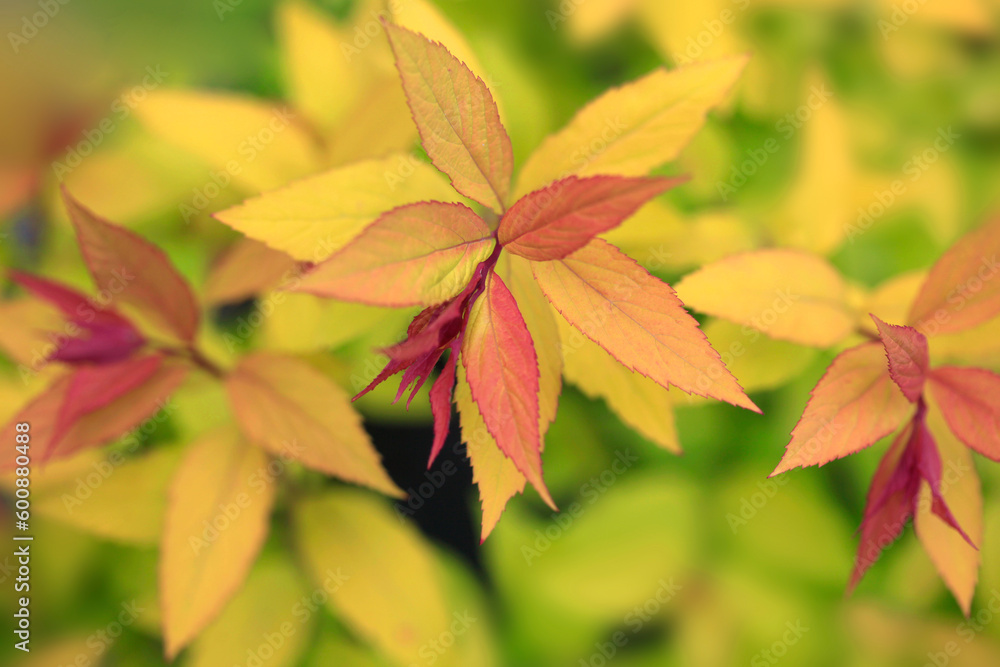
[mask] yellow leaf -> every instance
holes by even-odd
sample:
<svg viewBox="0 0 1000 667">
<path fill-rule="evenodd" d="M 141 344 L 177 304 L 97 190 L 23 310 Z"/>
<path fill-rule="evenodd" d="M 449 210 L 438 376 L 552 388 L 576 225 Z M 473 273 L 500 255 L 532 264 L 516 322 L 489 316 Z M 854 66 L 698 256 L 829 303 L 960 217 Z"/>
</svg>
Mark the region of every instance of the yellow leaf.
<svg viewBox="0 0 1000 667">
<path fill-rule="evenodd" d="M 462 436 L 473 471 L 473 480 L 478 487 L 482 511 L 482 521 L 481 542 L 485 540 L 497 524 L 510 498 L 524 491 L 526 480 L 511 460 L 504 455 L 486 427 L 477 405 L 472 399 L 469 385 L 466 379 L 463 366 L 458 364 L 454 399 L 459 412 Z"/>
<path fill-rule="evenodd" d="M 593 42 L 617 29 L 627 20 L 634 10 L 638 0 L 586 0 L 586 2 L 561 4 L 545 11 L 546 18 L 553 31 L 558 30 L 564 23 L 569 30 L 571 38 L 582 45 Z"/>
<path fill-rule="evenodd" d="M 411 149 L 416 142 L 418 135 L 397 74 L 394 70 L 388 75 L 380 75 L 366 90 L 365 94 L 341 122 L 342 131 L 336 132 L 329 138 L 328 161 L 331 166 L 339 166 L 364 159 L 394 154 Z"/>
<path fill-rule="evenodd" d="M 379 456 L 362 426 L 360 417 L 353 409 L 345 391 L 311 366 L 295 358 L 269 353 L 260 352 L 244 358 L 238 367 L 227 377 L 226 385 L 237 423 L 246 436 L 276 456 L 294 459 L 313 469 L 398 497 L 403 495 L 382 468 Z"/>
<path fill-rule="evenodd" d="M 644 206 L 623 224 L 602 236 L 648 269 L 654 271 L 687 269 L 719 260 L 726 256 L 755 248 L 757 243 L 749 226 L 736 215 L 722 211 L 712 211 L 695 214 L 688 219 L 682 219 L 676 211 L 660 200 L 653 200 Z"/>
<path fill-rule="evenodd" d="M 325 133 L 333 129 L 362 95 L 367 71 L 356 62 L 352 63 L 340 46 L 352 41 L 355 36 L 325 19 L 319 12 L 303 2 L 293 1 L 280 6 L 277 15 L 281 41 L 285 78 L 288 83 L 289 97 L 295 108 L 303 113 L 317 128 Z"/>
<path fill-rule="evenodd" d="M 701 2 L 679 3 L 654 0 L 640 0 L 638 10 L 646 33 L 662 55 L 677 63 L 687 63 L 725 56 L 745 48 L 741 43 L 739 28 L 732 25 L 737 19 L 741 19 L 746 6 L 742 0 L 705 0 Z"/>
<path fill-rule="evenodd" d="M 744 55 L 668 71 L 660 68 L 638 80 L 607 92 L 579 111 L 565 128 L 545 139 L 523 166 L 516 190 L 516 198 L 542 187 L 554 180 L 573 174 L 581 176 L 604 174 L 631 176 L 645 175 L 649 170 L 673 159 L 703 124 L 707 111 L 720 103 L 739 75 L 748 59 Z"/>
<path fill-rule="evenodd" d="M 829 347 L 845 339 L 854 331 L 854 315 L 847 305 L 847 287 L 839 273 L 822 258 L 795 250 L 769 249 L 735 255 L 704 267 L 687 276 L 676 285 L 677 293 L 687 306 L 741 325 L 752 327 L 776 339 L 819 347 Z"/>
<path fill-rule="evenodd" d="M 858 309 L 858 317 L 861 328 L 875 335 L 879 333 L 869 314 L 874 314 L 884 321 L 889 323 L 900 324 L 906 322 L 910 307 L 926 279 L 927 271 L 916 271 L 899 275 L 889 279 L 877 287 L 868 294 L 862 307 Z"/>
<path fill-rule="evenodd" d="M 568 381 L 576 385 L 589 397 L 603 399 L 622 421 L 659 446 L 676 453 L 682 452 L 674 421 L 674 414 L 668 391 L 652 380 L 625 367 L 599 346 L 568 324 L 560 317 L 559 326 L 564 358 L 564 373 Z"/>
<path fill-rule="evenodd" d="M 971 451 L 953 435 L 932 397 L 928 415 L 928 424 L 940 453 L 942 470 L 941 492 L 948 506 L 958 523 L 978 548 L 983 548 L 983 502 L 979 480 Z M 981 551 L 971 547 L 958 532 L 933 513 L 930 486 L 923 482 L 915 520 L 916 532 L 924 548 L 966 615 L 969 614 L 981 563 Z"/>
<path fill-rule="evenodd" d="M 201 633 L 190 649 L 186 667 L 219 667 L 231 665 L 249 665 L 259 663 L 268 667 L 292 667 L 298 664 L 310 641 L 316 612 L 304 601 L 321 591 L 307 591 L 298 572 L 285 558 L 269 557 L 264 555 L 251 571 L 244 586 L 227 605 L 219 617 Z M 257 656 L 256 661 L 249 656 Z"/>
<path fill-rule="evenodd" d="M 211 433 L 190 446 L 171 484 L 161 549 L 160 582 L 166 654 L 170 660 L 213 620 L 242 585 L 268 533 L 270 512 L 274 497 L 273 478 L 267 473 L 268 457 L 233 431 L 225 430 Z"/>
<path fill-rule="evenodd" d="M 167 501 L 167 488 L 180 456 L 177 448 L 159 448 L 154 451 L 128 460 L 122 452 L 103 453 L 90 450 L 69 458 L 55 461 L 32 473 L 32 505 L 37 513 L 106 538 L 131 544 L 156 545 L 160 540 Z"/>
<path fill-rule="evenodd" d="M 556 315 L 535 281 L 531 272 L 529 260 L 506 253 L 500 257 L 508 259 L 507 272 L 500 275 L 506 282 L 528 327 L 537 355 L 540 375 L 539 390 L 539 430 L 542 437 L 542 449 L 544 449 L 544 438 L 550 424 L 555 419 L 561 387 L 562 365 L 562 353 Z"/>
<path fill-rule="evenodd" d="M 152 92 L 136 109 L 137 115 L 152 132 L 180 148 L 200 158 L 213 170 L 227 175 L 252 192 L 273 189 L 315 171 L 320 166 L 318 149 L 292 110 L 235 95 L 178 91 Z"/>
<path fill-rule="evenodd" d="M 299 260 L 317 262 L 343 247 L 381 214 L 397 206 L 427 200 L 453 202 L 461 200 L 441 174 L 430 165 L 408 156 L 396 155 L 376 160 L 369 160 L 338 168 L 248 200 L 240 205 L 216 214 L 217 219 L 250 237 L 260 241 Z"/>
<path fill-rule="evenodd" d="M 778 245 L 795 247 L 821 254 L 828 254 L 841 244 L 856 212 L 851 205 L 851 196 L 854 183 L 853 163 L 844 114 L 835 100 L 822 98 L 830 91 L 825 80 L 811 79 L 816 82 L 809 85 L 808 102 L 812 114 L 802 131 L 802 151 L 795 169 L 795 177 L 789 188 L 783 190 L 776 210 L 770 210 L 766 218 Z M 818 95 L 816 106 L 812 106 L 812 95 Z"/>
<path fill-rule="evenodd" d="M 709 322 L 704 328 L 705 334 L 715 349 L 719 351 L 723 361 L 747 392 L 772 389 L 781 386 L 802 373 L 817 355 L 815 349 L 763 336 L 759 331 L 717 319 Z"/>
<path fill-rule="evenodd" d="M 422 662 L 431 644 L 448 632 L 449 616 L 432 552 L 417 531 L 398 517 L 385 503 L 370 494 L 356 490 L 336 489 L 300 502 L 294 512 L 295 538 L 307 571 L 317 585 L 334 575 L 340 578 L 338 585 L 329 589 L 329 608 L 353 630 L 401 665 Z"/>
</svg>

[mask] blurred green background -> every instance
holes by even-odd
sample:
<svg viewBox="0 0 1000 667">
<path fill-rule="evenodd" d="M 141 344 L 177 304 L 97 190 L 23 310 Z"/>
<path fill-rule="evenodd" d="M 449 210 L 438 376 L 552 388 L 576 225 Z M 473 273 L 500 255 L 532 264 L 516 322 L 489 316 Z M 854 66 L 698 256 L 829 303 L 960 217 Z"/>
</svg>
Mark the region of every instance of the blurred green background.
<svg viewBox="0 0 1000 667">
<path fill-rule="evenodd" d="M 562 508 L 579 502 L 580 512 L 553 516 L 532 492 L 512 500 L 492 537 L 478 545 L 478 500 L 459 447 L 447 447 L 458 469 L 412 518 L 438 567 L 453 611 L 476 618 L 447 651 L 431 651 L 423 664 L 530 667 L 682 665 L 1000 665 L 1000 600 L 1000 505 L 997 466 L 981 460 L 987 524 L 979 588 L 970 621 L 964 618 L 910 531 L 882 557 L 850 599 L 844 596 L 867 486 L 885 443 L 842 461 L 768 480 L 811 389 L 835 353 L 763 342 L 731 365 L 739 379 L 749 376 L 765 418 L 726 406 L 676 400 L 682 456 L 663 451 L 628 428 L 603 404 L 567 387 L 544 454 L 549 487 Z M 503 105 L 517 163 L 589 99 L 660 66 L 748 51 L 753 58 L 737 89 L 668 172 L 691 173 L 693 181 L 664 199 L 672 215 L 660 242 L 638 233 L 621 242 L 658 251 L 660 274 L 670 282 L 703 262 L 755 246 L 790 245 L 826 255 L 853 284 L 859 304 L 884 280 L 927 268 L 956 238 L 1000 209 L 1000 3 L 987 0 L 874 1 L 714 0 L 701 4 L 648 0 L 579 0 L 575 2 L 437 0 L 436 5 L 469 40 Z M 153 68 L 164 73 L 163 87 L 236 92 L 271 101 L 288 98 L 273 3 L 257 0 L 68 1 L 23 45 L 11 40 L 40 4 L 6 1 L 3 6 L 0 202 L 3 263 L 84 284 L 83 269 L 55 195 L 57 161 Z M 4 641 L 0 662 L 25 667 L 164 665 L 158 627 L 155 541 L 110 527 L 123 500 L 105 500 L 84 519 L 67 517 L 55 492 L 37 502 L 34 606 L 35 652 L 21 657 Z M 227 190 L 188 225 L 180 208 L 205 181 L 204 165 L 153 135 L 129 112 L 69 177 L 75 196 L 164 246 L 184 273 L 200 286 L 214 256 L 236 236 L 209 216 L 251 193 Z M 178 658 L 181 665 L 250 665 L 266 631 L 313 589 L 287 566 L 287 517 L 278 511 L 272 536 L 243 594 L 266 601 L 273 617 L 251 618 L 226 611 L 204 640 L 232 650 L 195 649 Z M 326 608 L 310 614 L 293 639 L 260 665 L 391 665 Z M 425 481 L 422 462 L 430 442 L 426 410 L 408 415 L 362 407 L 393 478 L 405 489 Z M 158 466 L 169 471 L 193 421 L 212 421 L 210 400 L 195 397 L 145 440 L 142 451 L 162 452 Z M 315 345 L 349 364 L 365 359 L 369 341 L 326 331 Z M 309 3 L 349 33 L 371 20 L 348 0 Z M 15 359 L 0 358 L 5 419 L 26 396 Z M 245 302 L 221 307 L 214 318 L 221 333 L 254 308 Z M 3 615 L 10 624 L 12 575 L 0 550 Z M 743 166 L 772 138 L 779 148 L 750 170 Z M 885 206 L 884 192 L 895 179 L 904 179 L 907 191 Z M 115 624 L 129 603 L 144 609 L 119 628 Z M 9 544 L 10 505 L 3 505 L 2 544 Z M 264 331 L 279 348 L 310 348 Z M 957 138 L 930 154 L 940 131 Z M 4 344 L 21 323 L 6 317 Z M 982 364 L 1000 370 L 996 348 Z"/>
</svg>

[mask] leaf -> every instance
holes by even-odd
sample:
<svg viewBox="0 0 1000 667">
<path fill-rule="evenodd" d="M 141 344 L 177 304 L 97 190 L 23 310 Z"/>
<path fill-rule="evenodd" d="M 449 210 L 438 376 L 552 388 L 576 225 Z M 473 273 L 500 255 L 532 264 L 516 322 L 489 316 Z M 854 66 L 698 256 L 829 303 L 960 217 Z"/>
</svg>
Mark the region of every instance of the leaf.
<svg viewBox="0 0 1000 667">
<path fill-rule="evenodd" d="M 812 392 L 803 414 L 793 431 L 783 459 L 771 474 L 773 476 L 797 467 L 820 465 L 863 449 L 896 430 L 909 414 L 911 405 L 890 377 L 887 367 L 884 349 L 880 343 L 868 343 L 844 351 L 835 358 Z"/>
<path fill-rule="evenodd" d="M 559 317 L 564 359 L 564 372 L 568 381 L 576 385 L 590 398 L 600 398 L 606 401 L 610 409 L 617 414 L 622 421 L 659 446 L 675 453 L 681 452 L 674 419 L 674 411 L 667 389 L 648 378 L 625 367 L 610 354 Z"/>
<path fill-rule="evenodd" d="M 193 642 L 185 659 L 185 667 L 219 667 L 225 665 L 255 665 L 259 660 L 261 667 L 292 667 L 298 664 L 308 646 L 314 624 L 311 602 L 305 602 L 315 591 L 308 591 L 296 569 L 286 558 L 269 557 L 265 554 L 256 563 L 248 576 L 245 584 L 225 607 L 220 615 Z"/>
<path fill-rule="evenodd" d="M 469 282 L 480 263 L 489 257 L 496 244 L 488 225 L 469 208 L 461 204 L 422 202 L 396 208 L 382 215 L 342 249 L 312 270 L 295 286 L 295 290 L 330 298 L 381 306 L 401 307 L 419 305 L 429 306 L 444 302 L 461 292 Z"/>
<path fill-rule="evenodd" d="M 671 288 L 605 241 L 596 239 L 563 260 L 532 263 L 533 272 L 544 294 L 566 320 L 630 369 L 648 377 L 664 387 L 674 385 L 684 391 L 718 399 L 756 411 L 756 406 L 747 398 Z"/>
<path fill-rule="evenodd" d="M 678 295 L 689 307 L 760 331 L 775 339 L 820 347 L 832 346 L 848 337 L 854 330 L 853 314 L 847 303 L 846 285 L 838 272 L 821 257 L 795 250 L 769 249 L 735 255 L 706 266 L 686 276 L 676 287 Z"/>
<path fill-rule="evenodd" d="M 478 406 L 472 398 L 471 391 L 463 367 L 459 364 L 454 397 L 459 413 L 463 441 L 471 464 L 474 482 L 478 487 L 482 513 L 481 543 L 485 541 L 497 524 L 509 500 L 516 494 L 523 493 L 526 480 L 511 459 L 505 456 L 487 429 Z"/>
<path fill-rule="evenodd" d="M 285 187 L 248 200 L 237 206 L 215 214 L 217 219 L 249 237 L 285 252 L 297 260 L 319 262 L 342 248 L 382 214 L 398 206 L 430 199 L 448 202 L 459 200 L 456 194 L 433 167 L 403 155 L 393 155 L 385 158 L 354 163 L 294 183 Z"/>
<path fill-rule="evenodd" d="M 59 324 L 50 327 L 52 334 L 49 341 L 33 340 L 34 344 L 51 350 L 43 359 L 31 359 L 32 366 L 37 367 L 41 362 L 50 360 L 77 363 L 89 362 L 102 363 L 114 362 L 127 358 L 146 343 L 145 339 L 129 320 L 112 308 L 102 308 L 97 301 L 63 285 L 38 277 L 16 271 L 9 271 L 10 278 L 35 296 L 60 310 L 68 320 L 64 325 L 62 335 L 57 331 Z M 38 314 L 23 308 L 19 315 L 26 315 L 29 319 L 21 320 L 26 327 L 33 321 L 45 321 L 44 317 L 34 320 Z M 40 355 L 36 347 L 32 356 Z"/>
<path fill-rule="evenodd" d="M 156 354 L 107 364 L 82 366 L 71 373 L 68 386 L 60 407 L 52 436 L 52 442 L 58 443 L 75 424 L 85 416 L 107 406 L 133 391 L 146 382 L 161 368 L 163 357 Z M 51 446 L 42 457 L 43 461 L 54 452 Z"/>
<path fill-rule="evenodd" d="M 319 150 L 292 110 L 236 95 L 174 90 L 152 91 L 135 109 L 137 116 L 151 132 L 200 159 L 214 171 L 233 179 L 242 188 L 255 193 L 276 188 L 313 172 L 320 167 Z"/>
<path fill-rule="evenodd" d="M 429 391 L 429 397 L 434 423 L 434 438 L 428 462 L 428 470 L 443 447 L 450 427 L 452 399 L 456 376 L 457 360 L 460 350 L 458 343 L 453 343 L 450 349 L 449 358 L 440 374 Z"/>
<path fill-rule="evenodd" d="M 944 366 L 933 369 L 929 375 L 931 391 L 952 432 L 969 447 L 992 460 L 1000 461 L 1000 376 L 985 369 Z"/>
<path fill-rule="evenodd" d="M 520 198 L 503 217 L 498 228 L 498 241 L 511 253 L 539 261 L 563 258 L 587 244 L 592 238 L 621 224 L 647 201 L 684 181 L 686 179 L 646 178 L 626 178 L 610 176 L 599 176 L 581 179 L 571 176 Z"/>
<path fill-rule="evenodd" d="M 155 546 L 160 540 L 166 508 L 167 488 L 180 457 L 177 448 L 159 448 L 128 459 L 122 451 L 103 452 L 85 451 L 76 456 L 56 461 L 32 472 L 32 506 L 37 513 L 102 537 L 128 544 Z"/>
<path fill-rule="evenodd" d="M 747 61 L 747 56 L 736 56 L 668 71 L 661 68 L 633 82 L 607 92 L 579 111 L 565 128 L 545 139 L 527 161 L 521 171 L 516 189 L 516 198 L 569 175 L 585 176 L 603 174 L 642 176 L 654 168 L 674 159 L 703 124 L 708 110 L 720 103 L 739 76 Z"/>
<path fill-rule="evenodd" d="M 422 662 L 421 647 L 427 653 L 429 643 L 448 633 L 449 617 L 436 567 L 430 547 L 409 523 L 401 522 L 389 507 L 368 494 L 353 489 L 335 489 L 297 503 L 293 516 L 294 535 L 301 558 L 314 583 L 329 594 L 329 607 L 345 624 L 402 666 Z"/>
<path fill-rule="evenodd" d="M 385 28 L 395 55 L 396 61 L 411 110 L 425 149 L 435 165 L 450 178 L 455 190 L 499 212 L 503 211 L 508 197 L 513 163 L 510 139 L 500 120 L 497 106 L 483 81 L 443 46 L 407 29 L 387 23 Z"/>
<path fill-rule="evenodd" d="M 928 335 L 959 332 L 983 323 L 1000 315 L 1000 280 L 996 279 L 1000 270 L 997 255 L 1000 251 L 1000 218 L 966 235 L 952 246 L 934 265 L 910 309 L 908 322 Z"/>
<path fill-rule="evenodd" d="M 962 536 L 932 511 L 931 488 L 924 482 L 915 519 L 915 529 L 921 543 L 967 616 L 970 612 L 971 603 L 976 586 L 981 559 L 981 551 L 970 546 Z M 928 412 L 928 426 L 936 441 L 943 465 L 941 494 L 960 525 L 975 544 L 981 545 L 983 537 L 983 504 L 979 480 L 971 453 L 952 434 L 936 406 L 932 404 Z"/>
<path fill-rule="evenodd" d="M 297 273 L 297 263 L 285 253 L 270 248 L 264 244 L 249 238 L 244 238 L 235 242 L 225 250 L 212 266 L 206 279 L 203 292 L 203 299 L 208 306 L 242 302 L 272 289 L 285 279 L 289 279 Z"/>
<path fill-rule="evenodd" d="M 924 335 L 911 327 L 887 324 L 874 315 L 871 316 L 876 325 L 888 359 L 890 376 L 899 387 L 908 400 L 915 403 L 922 395 L 925 378 L 929 368 L 929 355 L 927 339 Z"/>
<path fill-rule="evenodd" d="M 309 365 L 292 357 L 260 352 L 244 358 L 226 380 L 226 386 L 237 423 L 248 438 L 275 455 L 298 460 L 306 466 L 351 482 L 366 485 L 388 495 L 399 497 L 403 495 L 382 468 L 379 456 L 361 425 L 361 419 L 352 408 L 347 393 Z"/>
<path fill-rule="evenodd" d="M 541 437 L 539 430 L 539 372 L 537 355 L 529 331 L 512 295 L 498 275 L 492 273 L 487 278 L 483 294 L 471 307 L 464 335 L 461 358 L 473 400 L 477 405 L 486 427 L 500 449 L 539 492 L 548 505 L 555 507 L 542 478 Z"/>
<path fill-rule="evenodd" d="M 351 42 L 355 36 L 324 18 L 322 14 L 303 2 L 295 1 L 278 6 L 277 19 L 283 56 L 282 62 L 291 102 L 314 124 L 325 133 L 335 128 L 362 95 L 365 71 L 345 56 L 341 44 Z"/>
<path fill-rule="evenodd" d="M 187 374 L 187 367 L 166 359 L 159 369 L 143 383 L 115 400 L 80 417 L 58 440 L 54 439 L 59 416 L 71 384 L 72 373 L 63 375 L 21 409 L 13 420 L 4 427 L 0 434 L 13 442 L 16 422 L 30 422 L 32 441 L 43 453 L 35 455 L 50 461 L 68 456 L 84 448 L 96 447 L 129 434 L 129 431 L 162 408 Z M 0 465 L 0 470 L 12 468 L 13 460 Z"/>
<path fill-rule="evenodd" d="M 905 489 L 896 489 L 891 486 L 903 456 L 913 429 L 912 425 L 908 425 L 897 437 L 881 461 L 872 481 L 867 497 L 865 514 L 860 531 L 861 534 L 855 566 L 848 585 L 849 594 L 855 588 L 865 573 L 877 560 L 884 549 L 895 541 L 902 532 L 913 512 L 913 499 L 907 494 Z"/>
<path fill-rule="evenodd" d="M 192 342 L 197 332 L 200 313 L 199 308 L 188 283 L 176 270 L 162 250 L 130 231 L 110 223 L 85 208 L 63 189 L 63 199 L 75 228 L 81 251 L 98 290 L 109 295 L 112 300 L 131 305 L 155 323 L 185 342 Z"/>
<path fill-rule="evenodd" d="M 172 481 L 161 547 L 160 589 L 166 657 L 171 660 L 213 620 L 242 585 L 268 533 L 270 513 L 274 498 L 273 478 L 267 473 L 268 456 L 235 433 L 227 430 L 211 432 L 190 446 Z"/>
</svg>

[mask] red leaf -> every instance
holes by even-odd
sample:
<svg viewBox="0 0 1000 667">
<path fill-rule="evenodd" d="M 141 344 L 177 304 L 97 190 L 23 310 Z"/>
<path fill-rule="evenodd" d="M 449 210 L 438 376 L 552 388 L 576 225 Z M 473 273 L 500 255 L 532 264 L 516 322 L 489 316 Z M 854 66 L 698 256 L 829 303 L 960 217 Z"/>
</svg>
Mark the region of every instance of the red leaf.
<svg viewBox="0 0 1000 667">
<path fill-rule="evenodd" d="M 428 469 L 432 465 L 435 459 L 442 449 L 450 427 L 452 398 L 456 377 L 457 360 L 461 346 L 457 341 L 452 345 L 449 358 L 444 368 L 429 392 L 432 413 L 434 418 L 434 427 L 435 435 L 428 463 Z"/>
<path fill-rule="evenodd" d="M 88 447 L 96 447 L 127 435 L 129 431 L 157 412 L 182 382 L 188 369 L 186 365 L 164 359 L 157 370 L 143 382 L 109 402 L 79 416 L 62 436 L 55 438 L 58 422 L 75 374 L 70 372 L 62 376 L 24 407 L 12 421 L 0 432 L 0 436 L 13 441 L 15 424 L 19 422 L 31 422 L 32 441 L 37 447 L 36 456 L 41 460 L 62 458 Z M 0 469 L 6 469 L 13 465 L 12 459 L 7 463 L 0 464 Z"/>
<path fill-rule="evenodd" d="M 513 161 L 510 139 L 500 120 L 497 106 L 485 84 L 442 45 L 407 29 L 387 23 L 386 29 L 410 108 L 424 147 L 436 167 L 449 176 L 455 189 L 470 198 L 497 211 L 503 211 L 509 192 Z"/>
<path fill-rule="evenodd" d="M 484 295 L 472 306 L 462 348 L 462 360 L 472 397 L 479 409 L 487 429 L 501 450 L 536 488 L 550 506 L 555 507 L 542 479 L 541 442 L 539 427 L 539 373 L 536 352 L 526 324 L 510 291 L 496 273 L 487 277 Z"/>
<path fill-rule="evenodd" d="M 973 327 L 1000 315 L 1000 264 L 997 256 L 1000 251 L 1000 218 L 966 235 L 950 248 L 934 265 L 912 305 L 909 315 L 909 322 L 928 335 L 959 332 Z"/>
<path fill-rule="evenodd" d="M 991 459 L 1000 461 L 1000 376 L 985 369 L 952 367 L 948 366 L 935 369 L 929 374 L 931 390 L 952 432 L 970 448 Z"/>
<path fill-rule="evenodd" d="M 508 251 L 532 260 L 542 261 L 563 258 L 586 245 L 592 238 L 619 225 L 650 199 L 687 180 L 687 178 L 633 178 L 603 175 L 584 178 L 573 176 L 555 182 L 543 189 L 534 191 L 518 200 L 503 217 L 498 228 L 498 240 Z"/>
<path fill-rule="evenodd" d="M 459 294 L 471 280 L 479 264 L 490 256 L 496 244 L 489 226 L 467 206 L 440 202 L 422 202 L 396 208 L 381 216 L 345 247 L 307 273 L 295 289 L 324 297 L 375 305 L 396 307 L 439 304 Z"/>
<path fill-rule="evenodd" d="M 238 303 L 280 286 L 297 275 L 297 264 L 295 260 L 283 252 L 273 249 L 261 242 L 248 238 L 244 238 L 235 242 L 220 255 L 211 268 L 206 280 L 203 291 L 204 302 L 210 305 L 233 303 Z"/>
<path fill-rule="evenodd" d="M 876 325 L 888 359 L 890 375 L 909 401 L 915 402 L 920 398 L 929 366 L 928 342 L 924 335 L 912 327 L 887 324 L 872 314 L 871 316 Z"/>
<path fill-rule="evenodd" d="M 744 393 L 672 289 L 613 246 L 598 238 L 564 259 L 532 263 L 532 271 L 546 297 L 568 322 L 629 368 L 666 387 L 673 385 L 684 391 L 729 402 L 753 410 L 759 410 Z"/>
<path fill-rule="evenodd" d="M 52 437 L 54 442 L 58 442 L 78 420 L 87 414 L 94 412 L 110 404 L 147 381 L 157 372 L 163 361 L 163 357 L 158 355 L 147 356 L 113 363 L 81 367 L 72 373 L 69 386 L 62 404 Z"/>
<path fill-rule="evenodd" d="M 880 463 L 870 486 L 866 508 L 860 531 L 861 536 L 854 569 L 848 587 L 848 594 L 854 589 L 865 573 L 877 560 L 884 548 L 893 543 L 902 532 L 913 511 L 911 489 L 895 488 L 898 483 L 897 471 L 913 426 L 907 426 L 897 437 Z"/>
<path fill-rule="evenodd" d="M 69 338 L 60 337 L 59 347 L 50 355 L 48 359 L 70 363 L 90 362 L 103 363 L 125 359 L 145 344 L 145 340 L 131 322 L 112 309 L 103 309 L 83 294 L 65 286 L 45 279 L 16 271 L 9 271 L 10 277 L 35 296 L 50 303 L 62 311 L 69 321 L 81 329 L 81 333 L 88 334 Z"/>
<path fill-rule="evenodd" d="M 794 429 L 784 456 L 772 476 L 800 466 L 821 465 L 863 449 L 896 430 L 909 413 L 911 405 L 892 380 L 886 367 L 884 348 L 878 343 L 868 343 L 845 351 L 836 357 L 811 393 L 811 397 L 800 420 Z"/>
<path fill-rule="evenodd" d="M 199 309 L 189 285 L 183 277 L 179 275 L 162 250 L 130 231 L 106 221 L 85 208 L 63 188 L 63 198 L 76 231 L 81 251 L 98 289 L 116 300 L 129 304 L 183 341 L 192 342 L 197 331 L 199 319 Z"/>
</svg>

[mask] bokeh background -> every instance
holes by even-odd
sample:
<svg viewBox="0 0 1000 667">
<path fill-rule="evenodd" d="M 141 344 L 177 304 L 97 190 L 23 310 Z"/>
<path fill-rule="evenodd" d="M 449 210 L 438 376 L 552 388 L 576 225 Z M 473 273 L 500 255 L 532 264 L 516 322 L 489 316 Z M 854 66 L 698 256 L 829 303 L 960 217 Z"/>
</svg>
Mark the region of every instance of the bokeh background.
<svg viewBox="0 0 1000 667">
<path fill-rule="evenodd" d="M 966 621 L 911 532 L 889 549 L 850 598 L 844 597 L 867 485 L 885 443 L 843 461 L 767 481 L 813 386 L 837 350 L 816 350 L 761 338 L 729 365 L 767 416 L 674 397 L 682 456 L 658 448 L 625 425 L 607 406 L 567 386 L 544 453 L 548 485 L 561 507 L 580 502 L 581 513 L 554 517 L 532 491 L 512 501 L 494 534 L 480 546 L 478 497 L 456 432 L 430 474 L 423 469 L 431 438 L 428 411 L 386 409 L 384 397 L 359 404 L 393 479 L 425 501 L 415 510 L 375 498 L 414 530 L 410 536 L 434 557 L 440 581 L 412 582 L 404 569 L 385 573 L 408 590 L 442 586 L 451 611 L 476 619 L 423 664 L 532 667 L 683 665 L 1000 665 L 1000 475 L 997 465 L 981 460 L 987 523 L 980 583 L 970 620 Z M 517 163 L 590 98 L 658 67 L 748 51 L 753 58 L 734 92 L 666 173 L 690 173 L 693 179 L 645 214 L 657 223 L 623 228 L 615 240 L 669 281 L 732 252 L 767 246 L 797 246 L 825 256 L 849 279 L 859 308 L 884 281 L 923 272 L 961 234 L 1000 212 L 1000 4 L 993 0 L 708 0 L 696 3 L 667 0 L 437 0 L 434 5 L 464 34 L 502 104 Z M 143 106 L 156 94 L 235 93 L 256 101 L 332 109 L 325 130 L 349 146 L 329 164 L 379 152 L 378 141 L 413 142 L 347 87 L 303 95 L 290 63 L 343 57 L 307 40 L 288 42 L 288 21 L 329 21 L 357 46 L 379 3 L 323 0 L 289 6 L 261 0 L 101 0 L 42 3 L 6 0 L 0 8 L 0 218 L 2 263 L 85 286 L 88 281 L 56 191 L 61 181 L 93 209 L 159 243 L 196 286 L 205 286 L 213 261 L 238 238 L 209 214 L 306 173 L 283 162 L 285 147 L 266 148 L 243 177 L 213 189 L 212 138 L 228 129 L 211 116 L 184 118 Z M 156 592 L 156 542 L 167 482 L 181 445 L 218 420 L 221 398 L 194 386 L 129 455 L 137 468 L 103 482 L 80 511 L 68 512 L 62 499 L 91 468 L 89 458 L 45 480 L 35 493 L 34 652 L 15 656 L 9 634 L 0 649 L 0 663 L 25 667 L 162 665 Z M 266 660 L 258 656 L 269 628 L 287 616 L 314 587 L 287 565 L 296 558 L 279 504 L 271 536 L 242 596 L 178 662 L 193 665 L 393 665 L 323 604 L 309 613 L 293 638 Z M 397 315 L 297 298 L 283 304 L 247 337 L 236 332 L 269 298 L 212 294 L 214 349 L 225 357 L 225 335 L 237 335 L 240 349 L 266 347 L 310 355 L 346 386 L 373 357 L 370 349 L 406 321 Z M 15 290 L 7 288 L 0 326 L 0 415 L 5 421 L 46 378 L 20 376 L 19 340 L 33 323 L 21 318 Z M 0 554 L 4 627 L 14 606 L 7 547 Z M 982 350 L 982 365 L 1000 369 L 999 342 Z M 740 333 L 706 321 L 714 341 L 725 343 Z M 0 543 L 9 543 L 10 506 L 4 501 Z M 24 25 L 47 6 L 50 15 L 34 33 Z"/>
</svg>

